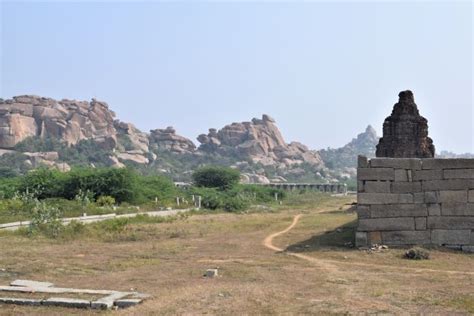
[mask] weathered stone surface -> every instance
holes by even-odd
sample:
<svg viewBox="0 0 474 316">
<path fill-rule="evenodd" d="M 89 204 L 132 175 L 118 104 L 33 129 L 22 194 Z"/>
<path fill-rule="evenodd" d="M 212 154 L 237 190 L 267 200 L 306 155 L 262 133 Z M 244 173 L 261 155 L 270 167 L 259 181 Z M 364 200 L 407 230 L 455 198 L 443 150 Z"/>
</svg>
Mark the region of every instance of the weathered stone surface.
<svg viewBox="0 0 474 316">
<path fill-rule="evenodd" d="M 434 169 L 432 170 L 417 170 L 413 171 L 413 181 L 430 180 L 439 180 L 443 179 L 443 170 L 439 169 Z"/>
<path fill-rule="evenodd" d="M 435 158 L 437 159 L 424 159 L 422 165 L 422 169 L 474 169 L 474 159 L 455 158 L 447 159 L 441 159 Z"/>
<path fill-rule="evenodd" d="M 410 230 L 408 231 L 390 231 L 382 232 L 382 239 L 384 244 L 391 245 L 425 245 L 431 243 L 430 232 L 428 231 L 414 231 Z"/>
<path fill-rule="evenodd" d="M 420 192 L 422 191 L 422 187 L 421 182 L 393 182 L 392 185 L 392 193 L 413 193 Z"/>
<path fill-rule="evenodd" d="M 415 229 L 418 230 L 426 230 L 427 226 L 427 218 L 425 217 L 416 217 L 415 220 Z"/>
<path fill-rule="evenodd" d="M 382 244 L 382 240 L 381 233 L 380 231 L 371 231 L 373 232 L 368 232 L 368 239 L 369 245 L 380 244 L 378 245 Z"/>
<path fill-rule="evenodd" d="M 474 229 L 474 217 L 464 216 L 439 216 L 437 217 L 428 217 L 427 226 L 430 229 L 440 229 L 453 230 Z"/>
<path fill-rule="evenodd" d="M 412 91 L 403 91 L 399 93 L 399 101 L 394 106 L 391 116 L 386 118 L 383 127 L 383 136 L 377 146 L 376 157 L 383 157 L 408 158 L 427 158 L 434 157 L 435 149 L 432 140 L 428 136 L 428 127 L 427 120 L 420 115 L 417 106 L 414 101 L 414 97 Z"/>
<path fill-rule="evenodd" d="M 116 306 L 119 308 L 126 308 L 140 304 L 142 301 L 142 299 L 120 299 L 122 300 L 117 300 L 114 302 L 114 306 Z"/>
<path fill-rule="evenodd" d="M 49 282 L 41 282 L 28 280 L 24 280 L 18 279 L 20 280 L 15 280 L 10 283 L 11 286 L 28 287 L 39 288 L 50 287 L 54 286 L 54 284 Z"/>
<path fill-rule="evenodd" d="M 406 182 L 409 180 L 408 177 L 408 170 L 402 169 L 395 169 L 394 172 L 394 181 L 397 182 Z"/>
<path fill-rule="evenodd" d="M 373 168 L 390 168 L 403 169 L 420 170 L 422 165 L 421 163 L 421 159 L 413 158 L 374 158 L 370 160 L 370 166 Z"/>
<path fill-rule="evenodd" d="M 356 211 L 359 219 L 360 218 L 369 218 L 371 217 L 371 213 L 370 208 L 369 206 L 364 206 L 358 205 L 356 209 Z"/>
<path fill-rule="evenodd" d="M 71 308 L 90 308 L 91 306 L 91 302 L 87 300 L 70 298 L 51 298 L 43 301 L 41 305 L 50 306 L 68 307 Z"/>
<path fill-rule="evenodd" d="M 404 194 L 382 193 L 358 193 L 358 203 L 363 204 L 395 204 L 399 203 L 401 204 L 414 203 L 413 194 Z"/>
<path fill-rule="evenodd" d="M 372 218 L 382 218 L 399 217 L 403 217 L 428 216 L 428 211 L 427 206 L 423 204 L 396 204 L 392 205 L 374 205 L 370 206 L 370 214 Z"/>
<path fill-rule="evenodd" d="M 429 216 L 441 216 L 441 208 L 440 204 L 428 204 L 428 212 Z"/>
<path fill-rule="evenodd" d="M 357 173 L 357 179 L 360 180 L 384 181 L 394 180 L 395 174 L 394 169 L 390 168 L 368 168 L 364 169 L 359 169 Z"/>
<path fill-rule="evenodd" d="M 472 203 L 462 203 L 458 202 L 454 202 L 442 203 L 441 208 L 441 214 L 444 216 L 474 216 L 474 204 Z"/>
<path fill-rule="evenodd" d="M 359 231 L 395 231 L 399 230 L 402 231 L 406 231 L 415 230 L 415 222 L 413 217 L 402 217 L 398 218 L 379 218 L 363 219 L 359 219 L 359 223 L 358 228 Z"/>
<path fill-rule="evenodd" d="M 422 181 L 422 187 L 423 191 L 438 191 L 459 190 L 466 190 L 474 187 L 474 180 L 466 179 L 451 179 L 449 180 L 436 180 Z"/>
<path fill-rule="evenodd" d="M 474 203 L 474 190 L 469 190 L 468 197 L 468 202 L 473 203 Z"/>
<path fill-rule="evenodd" d="M 40 306 L 42 302 L 42 300 L 37 299 L 17 298 L 10 298 L 0 297 L 0 303 L 6 304 L 10 304 L 28 306 Z"/>
<path fill-rule="evenodd" d="M 444 170 L 444 178 L 447 179 L 474 179 L 474 169 L 448 169 Z"/>
<path fill-rule="evenodd" d="M 440 191 L 439 200 L 442 203 L 458 203 L 467 202 L 467 191 L 465 190 L 458 190 L 454 191 Z"/>
<path fill-rule="evenodd" d="M 390 193 L 391 191 L 391 183 L 388 181 L 366 181 L 365 183 L 364 192 L 369 193 Z"/>
<path fill-rule="evenodd" d="M 439 197 L 439 192 L 435 191 L 429 191 L 431 192 L 426 192 L 424 193 L 425 197 L 425 203 L 432 203 L 430 204 L 438 203 L 440 202 Z"/>
<path fill-rule="evenodd" d="M 424 193 L 422 192 L 418 192 L 413 194 L 413 199 L 415 204 L 424 204 L 425 202 L 424 197 Z"/>
<path fill-rule="evenodd" d="M 470 243 L 471 230 L 431 230 L 431 240 L 433 244 L 440 245 L 465 245 Z"/>
<path fill-rule="evenodd" d="M 355 243 L 356 247 L 364 247 L 368 245 L 368 240 L 367 233 L 365 232 L 356 232 L 355 235 Z"/>
<path fill-rule="evenodd" d="M 358 158 L 358 168 L 367 168 L 368 166 L 368 158 L 365 156 L 359 155 Z"/>
</svg>

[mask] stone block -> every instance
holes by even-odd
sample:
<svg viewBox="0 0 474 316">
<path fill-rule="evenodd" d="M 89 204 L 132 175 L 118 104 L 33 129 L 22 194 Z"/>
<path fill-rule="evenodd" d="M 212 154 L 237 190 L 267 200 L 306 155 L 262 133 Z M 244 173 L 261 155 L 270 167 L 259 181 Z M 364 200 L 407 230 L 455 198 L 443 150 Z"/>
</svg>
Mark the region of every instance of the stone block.
<svg viewBox="0 0 474 316">
<path fill-rule="evenodd" d="M 399 182 L 407 182 L 408 180 L 408 171 L 404 169 L 395 169 L 394 172 L 394 181 Z"/>
<path fill-rule="evenodd" d="M 41 305 L 50 306 L 66 307 L 73 308 L 90 308 L 91 306 L 91 302 L 87 300 L 68 298 L 49 298 L 51 299 L 44 300 Z"/>
<path fill-rule="evenodd" d="M 392 168 L 403 169 L 420 170 L 422 166 L 421 159 L 417 158 L 374 158 L 370 160 L 370 164 L 371 168 Z"/>
<path fill-rule="evenodd" d="M 444 216 L 474 216 L 474 203 L 461 203 L 452 202 L 448 203 L 442 203 L 441 208 L 441 214 Z"/>
<path fill-rule="evenodd" d="M 434 180 L 422 181 L 422 187 L 423 191 L 429 191 L 450 190 L 459 190 L 474 189 L 474 180 L 468 179 L 448 179 L 446 180 Z"/>
<path fill-rule="evenodd" d="M 427 159 L 423 159 L 422 162 L 422 169 L 464 169 L 473 168 L 474 170 L 474 159 L 444 159 L 434 158 L 431 158 Z"/>
<path fill-rule="evenodd" d="M 380 231 L 377 231 L 373 232 L 368 232 L 368 237 L 369 245 L 378 244 L 382 244 L 381 232 Z"/>
<path fill-rule="evenodd" d="M 443 171 L 444 173 L 444 179 L 474 179 L 474 169 L 448 169 Z"/>
<path fill-rule="evenodd" d="M 371 205 L 370 212 L 371 218 L 378 218 L 401 217 L 420 217 L 427 216 L 428 214 L 427 206 L 423 204 L 395 204 L 393 205 Z"/>
<path fill-rule="evenodd" d="M 10 283 L 10 286 L 26 287 L 37 288 L 41 288 L 50 287 L 54 286 L 54 284 L 49 282 L 42 282 L 27 280 L 22 280 L 18 279 L 20 280 L 15 280 Z"/>
<path fill-rule="evenodd" d="M 435 191 L 431 191 L 429 192 L 425 192 L 424 195 L 425 203 L 429 203 L 433 204 L 435 203 L 439 203 L 439 193 Z"/>
<path fill-rule="evenodd" d="M 435 216 L 431 217 L 428 217 L 427 224 L 428 229 L 457 230 L 455 229 L 461 230 L 474 229 L 474 217 L 464 216 Z"/>
<path fill-rule="evenodd" d="M 433 170 L 417 170 L 413 171 L 413 181 L 432 180 L 442 180 L 443 178 L 443 170 L 439 169 L 440 170 L 435 169 Z"/>
<path fill-rule="evenodd" d="M 384 244 L 391 245 L 425 245 L 431 243 L 430 235 L 430 231 L 388 231 L 386 232 L 382 232 L 382 240 Z"/>
<path fill-rule="evenodd" d="M 357 192 L 364 192 L 364 181 L 357 181 Z"/>
<path fill-rule="evenodd" d="M 469 190 L 468 197 L 468 202 L 473 203 L 474 203 L 474 190 Z"/>
<path fill-rule="evenodd" d="M 440 204 L 428 204 L 428 215 L 431 216 L 441 216 L 441 208 Z"/>
<path fill-rule="evenodd" d="M 427 218 L 425 217 L 416 217 L 415 220 L 415 229 L 418 230 L 426 230 L 427 224 Z"/>
<path fill-rule="evenodd" d="M 358 205 L 356 208 L 356 213 L 357 211 L 358 218 L 370 218 L 371 213 L 370 212 L 370 206 L 362 206 Z"/>
<path fill-rule="evenodd" d="M 369 162 L 368 163 L 368 158 L 365 156 L 359 155 L 358 158 L 358 168 L 368 168 Z"/>
<path fill-rule="evenodd" d="M 422 187 L 421 182 L 393 182 L 392 185 L 392 193 L 411 193 L 420 192 L 422 191 Z"/>
<path fill-rule="evenodd" d="M 11 304 L 15 305 L 34 306 L 40 306 L 42 302 L 42 300 L 37 299 L 17 298 L 0 297 L 0 304 Z M 1 307 L 0 309 L 1 311 Z"/>
<path fill-rule="evenodd" d="M 365 181 L 364 190 L 364 192 L 369 193 L 390 193 L 391 191 L 391 182 L 389 181 Z"/>
<path fill-rule="evenodd" d="M 440 191 L 439 200 L 442 203 L 467 203 L 467 190 L 458 190 L 454 191 Z"/>
<path fill-rule="evenodd" d="M 395 204 L 400 203 L 402 204 L 413 203 L 413 194 L 403 194 L 381 193 L 358 193 L 358 203 L 363 204 Z"/>
<path fill-rule="evenodd" d="M 385 181 L 393 181 L 394 179 L 394 169 L 390 168 L 361 168 L 357 170 L 357 179 L 360 180 L 364 180 Z"/>
<path fill-rule="evenodd" d="M 218 269 L 212 268 L 214 269 L 207 269 L 204 275 L 204 276 L 209 278 L 213 278 L 218 276 Z"/>
<path fill-rule="evenodd" d="M 367 232 L 359 232 L 359 231 L 355 233 L 355 243 L 356 247 L 365 247 L 368 245 Z"/>
<path fill-rule="evenodd" d="M 471 231 L 469 230 L 431 230 L 431 240 L 433 244 L 438 245 L 467 245 L 470 243 Z"/>
<path fill-rule="evenodd" d="M 142 301 L 142 299 L 122 299 L 114 302 L 114 306 L 116 306 L 119 308 L 126 308 L 140 304 Z"/>
<path fill-rule="evenodd" d="M 413 195 L 414 199 L 414 203 L 417 204 L 423 204 L 425 203 L 424 198 L 424 193 L 422 192 L 418 192 L 420 193 L 414 193 Z"/>
<path fill-rule="evenodd" d="M 402 217 L 398 218 L 379 218 L 363 219 L 359 219 L 359 223 L 358 228 L 359 231 L 368 231 L 366 232 L 375 231 L 398 231 L 396 230 L 404 231 L 415 230 L 415 223 L 413 217 Z"/>
</svg>

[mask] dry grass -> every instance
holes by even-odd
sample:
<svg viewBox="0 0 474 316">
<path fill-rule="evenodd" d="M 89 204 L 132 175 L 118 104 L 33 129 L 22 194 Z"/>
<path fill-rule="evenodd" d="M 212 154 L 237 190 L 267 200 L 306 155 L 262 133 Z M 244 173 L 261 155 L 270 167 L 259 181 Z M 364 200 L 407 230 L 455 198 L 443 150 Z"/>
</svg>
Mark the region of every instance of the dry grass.
<svg viewBox="0 0 474 316">
<path fill-rule="evenodd" d="M 351 225 L 356 215 L 343 211 L 344 204 L 351 202 L 350 198 L 326 198 L 312 208 L 284 209 L 275 212 L 243 214 L 203 214 L 164 223 L 132 223 L 120 232 L 121 238 L 104 239 L 84 236 L 72 241 L 53 241 L 39 238 L 34 240 L 16 235 L 6 234 L 0 236 L 0 270 L 0 285 L 17 278 L 54 282 L 57 286 L 66 287 L 123 290 L 134 289 L 155 296 L 142 305 L 122 311 L 108 313 L 132 315 L 176 314 L 306 314 L 359 313 L 474 313 L 474 256 L 448 251 L 431 250 L 431 260 L 413 261 L 402 259 L 403 250 L 391 250 L 372 254 L 342 246 L 351 240 Z M 300 253 L 315 259 L 311 261 L 266 249 L 261 243 L 267 235 L 284 229 L 292 222 L 294 215 L 304 213 L 294 229 L 274 240 L 276 246 Z M 38 314 L 51 315 L 104 313 L 103 312 L 49 308 L 18 307 L 0 305 L 0 314 Z M 201 277 L 205 269 L 219 267 L 221 276 L 213 280 Z M 455 273 L 469 270 L 472 274 Z"/>
</svg>

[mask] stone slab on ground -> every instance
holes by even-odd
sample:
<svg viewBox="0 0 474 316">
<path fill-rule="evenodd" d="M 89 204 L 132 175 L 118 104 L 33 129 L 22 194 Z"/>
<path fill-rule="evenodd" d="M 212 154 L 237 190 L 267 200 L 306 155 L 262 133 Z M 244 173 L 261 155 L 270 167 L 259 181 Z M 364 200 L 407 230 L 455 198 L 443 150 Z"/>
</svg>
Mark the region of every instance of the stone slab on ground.
<svg viewBox="0 0 474 316">
<path fill-rule="evenodd" d="M 35 306 L 40 306 L 42 302 L 42 300 L 35 299 L 17 298 L 0 297 L 0 304 L 12 304 L 16 305 Z"/>
<path fill-rule="evenodd" d="M 27 287 L 37 288 L 35 287 L 44 288 L 55 286 L 53 285 L 55 284 L 48 282 L 42 282 L 27 280 L 16 280 L 12 282 L 11 281 L 10 286 Z"/>
<path fill-rule="evenodd" d="M 119 308 L 126 308 L 140 304 L 142 301 L 142 299 L 119 299 L 121 300 L 117 300 L 114 302 L 114 306 L 116 306 Z"/>
<path fill-rule="evenodd" d="M 86 309 L 91 307 L 91 302 L 88 300 L 69 298 L 50 298 L 43 301 L 41 305 L 50 306 L 66 307 L 73 308 L 82 308 Z"/>
</svg>

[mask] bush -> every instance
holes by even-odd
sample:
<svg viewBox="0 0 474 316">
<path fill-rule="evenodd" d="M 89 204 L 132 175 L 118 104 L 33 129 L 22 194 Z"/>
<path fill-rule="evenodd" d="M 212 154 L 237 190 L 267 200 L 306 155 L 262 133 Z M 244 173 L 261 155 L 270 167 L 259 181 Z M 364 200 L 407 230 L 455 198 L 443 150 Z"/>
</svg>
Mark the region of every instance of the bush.
<svg viewBox="0 0 474 316">
<path fill-rule="evenodd" d="M 97 205 L 104 207 L 110 207 L 114 206 L 116 201 L 115 200 L 113 197 L 109 196 L 99 196 L 96 201 Z"/>
<path fill-rule="evenodd" d="M 405 258 L 413 260 L 420 260 L 429 259 L 430 254 L 429 251 L 426 250 L 422 248 L 416 247 L 415 247 L 406 251 L 405 256 Z"/>
<path fill-rule="evenodd" d="M 53 238 L 57 238 L 60 234 L 63 228 L 63 225 L 61 219 L 61 214 L 58 208 L 50 206 L 43 202 L 37 202 L 35 207 L 31 211 L 31 219 L 29 227 L 29 231 L 30 235 L 35 233 L 40 232 L 44 233 L 47 237 Z"/>
<path fill-rule="evenodd" d="M 222 190 L 226 190 L 231 188 L 239 182 L 240 178 L 240 172 L 237 170 L 229 168 L 213 166 L 209 166 L 200 168 L 194 172 L 192 176 L 195 185 L 201 187 L 214 188 L 218 188 Z"/>
</svg>

